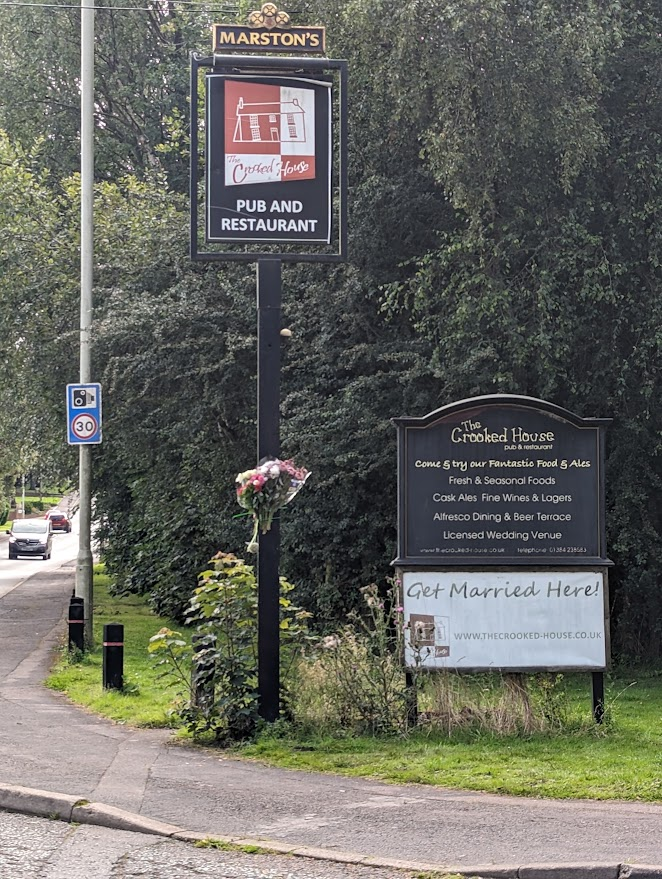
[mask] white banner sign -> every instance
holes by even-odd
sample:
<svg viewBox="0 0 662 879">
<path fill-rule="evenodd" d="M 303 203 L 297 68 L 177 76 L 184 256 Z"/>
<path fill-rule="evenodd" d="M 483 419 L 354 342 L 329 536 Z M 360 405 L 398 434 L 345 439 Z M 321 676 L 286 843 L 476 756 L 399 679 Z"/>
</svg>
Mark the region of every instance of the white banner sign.
<svg viewBox="0 0 662 879">
<path fill-rule="evenodd" d="M 605 580 L 603 571 L 510 571 L 503 572 L 467 572 L 421 571 L 402 573 L 403 610 L 406 627 L 405 663 L 410 667 L 458 669 L 605 669 L 607 656 L 605 629 Z"/>
</svg>

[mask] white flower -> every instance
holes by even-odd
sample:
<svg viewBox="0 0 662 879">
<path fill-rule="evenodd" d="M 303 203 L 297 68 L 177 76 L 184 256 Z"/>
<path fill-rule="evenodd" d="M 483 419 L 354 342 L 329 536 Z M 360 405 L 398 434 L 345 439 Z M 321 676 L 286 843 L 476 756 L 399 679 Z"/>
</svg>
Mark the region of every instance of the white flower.
<svg viewBox="0 0 662 879">
<path fill-rule="evenodd" d="M 280 467 L 275 464 L 270 467 L 268 474 L 270 478 L 275 479 L 280 475 Z"/>
</svg>

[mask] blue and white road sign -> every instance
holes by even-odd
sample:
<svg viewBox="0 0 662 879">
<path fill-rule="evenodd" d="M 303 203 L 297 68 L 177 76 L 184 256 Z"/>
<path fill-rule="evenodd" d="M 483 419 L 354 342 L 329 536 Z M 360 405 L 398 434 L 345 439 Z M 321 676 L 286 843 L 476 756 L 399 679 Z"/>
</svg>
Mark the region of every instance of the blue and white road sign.
<svg viewBox="0 0 662 879">
<path fill-rule="evenodd" d="M 67 384 L 67 408 L 68 444 L 98 444 L 102 442 L 101 385 L 97 383 L 87 384 Z"/>
</svg>

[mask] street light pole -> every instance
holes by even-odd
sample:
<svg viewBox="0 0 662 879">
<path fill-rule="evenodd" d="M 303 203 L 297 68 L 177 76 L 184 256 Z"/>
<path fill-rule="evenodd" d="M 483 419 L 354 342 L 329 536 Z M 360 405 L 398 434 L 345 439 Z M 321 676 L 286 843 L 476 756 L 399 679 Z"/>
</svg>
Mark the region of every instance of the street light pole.
<svg viewBox="0 0 662 879">
<path fill-rule="evenodd" d="M 93 198 L 94 174 L 94 0 L 81 0 L 81 117 L 80 140 L 81 184 L 81 219 L 80 242 L 81 255 L 80 294 L 80 383 L 91 383 L 91 339 L 93 272 Z M 76 595 L 84 599 L 85 623 L 85 635 L 88 645 L 93 644 L 93 601 L 91 535 L 91 447 L 83 443 L 79 448 L 79 548 L 76 570 Z"/>
</svg>

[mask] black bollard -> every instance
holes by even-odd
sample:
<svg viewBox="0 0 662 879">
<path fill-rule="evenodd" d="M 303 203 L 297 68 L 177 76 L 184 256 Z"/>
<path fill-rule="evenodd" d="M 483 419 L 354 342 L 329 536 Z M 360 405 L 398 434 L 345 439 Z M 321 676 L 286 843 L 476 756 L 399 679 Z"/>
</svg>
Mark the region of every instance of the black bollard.
<svg viewBox="0 0 662 879">
<path fill-rule="evenodd" d="M 123 683 L 124 626 L 120 624 L 106 624 L 103 628 L 103 687 L 107 689 L 123 689 Z"/>
<path fill-rule="evenodd" d="M 69 606 L 68 621 L 68 648 L 70 651 L 74 649 L 84 651 L 84 600 L 83 598 L 72 595 Z"/>
</svg>

